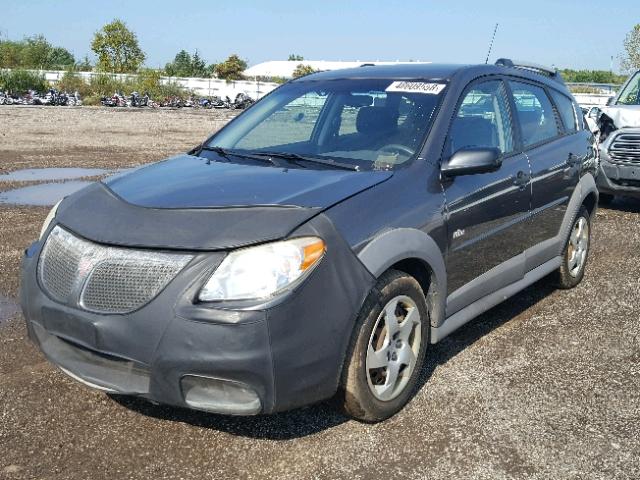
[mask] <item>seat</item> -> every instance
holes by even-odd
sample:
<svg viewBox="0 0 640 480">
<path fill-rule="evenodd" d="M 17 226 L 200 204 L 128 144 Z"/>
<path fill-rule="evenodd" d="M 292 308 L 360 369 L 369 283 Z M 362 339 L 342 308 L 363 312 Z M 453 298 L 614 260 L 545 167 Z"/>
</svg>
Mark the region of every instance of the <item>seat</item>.
<svg viewBox="0 0 640 480">
<path fill-rule="evenodd" d="M 357 115 L 356 122 L 356 128 L 359 134 L 370 135 L 392 134 L 397 128 L 398 124 L 398 114 L 397 109 L 386 107 L 370 106 L 360 108 Z"/>
<path fill-rule="evenodd" d="M 373 151 L 391 142 L 388 140 L 398 131 L 398 120 L 399 116 L 397 110 L 389 107 L 373 106 L 367 106 L 359 109 L 356 119 L 356 133 L 346 135 L 337 143 L 332 148 L 341 151 L 360 151 L 364 150 Z"/>
<path fill-rule="evenodd" d="M 451 140 L 451 154 L 465 147 L 499 147 L 497 132 L 495 126 L 491 121 L 481 117 L 457 117 L 453 123 L 450 136 Z"/>
<path fill-rule="evenodd" d="M 541 110 L 526 110 L 522 111 L 518 110 L 518 116 L 522 131 L 524 145 L 530 145 L 536 143 L 539 139 L 541 131 Z"/>
</svg>

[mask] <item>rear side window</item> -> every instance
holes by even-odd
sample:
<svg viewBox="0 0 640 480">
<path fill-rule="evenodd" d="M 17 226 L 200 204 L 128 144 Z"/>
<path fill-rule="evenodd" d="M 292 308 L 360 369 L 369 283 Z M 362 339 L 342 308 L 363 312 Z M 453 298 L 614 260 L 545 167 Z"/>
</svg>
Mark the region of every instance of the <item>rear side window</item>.
<svg viewBox="0 0 640 480">
<path fill-rule="evenodd" d="M 512 81 L 510 84 L 516 109 L 516 114 L 521 127 L 523 144 L 526 147 L 543 142 L 558 136 L 559 132 L 554 110 L 550 100 L 543 88 L 534 85 Z"/>
<path fill-rule="evenodd" d="M 454 119 L 451 127 L 448 141 L 451 154 L 465 147 L 497 147 L 504 155 L 514 150 L 513 142 L 512 123 L 508 103 L 508 97 L 503 82 L 497 80 L 483 82 L 472 86 L 465 94 Z"/>
<path fill-rule="evenodd" d="M 569 133 L 573 133 L 577 131 L 576 117 L 572 101 L 564 95 L 558 92 L 551 90 L 551 95 L 556 105 L 563 124 L 566 132 Z"/>
</svg>

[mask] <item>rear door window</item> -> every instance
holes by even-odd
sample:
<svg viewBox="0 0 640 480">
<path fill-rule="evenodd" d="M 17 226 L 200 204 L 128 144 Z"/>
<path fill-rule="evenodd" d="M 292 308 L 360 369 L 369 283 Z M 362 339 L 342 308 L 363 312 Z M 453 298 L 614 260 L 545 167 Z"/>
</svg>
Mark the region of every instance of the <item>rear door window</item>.
<svg viewBox="0 0 640 480">
<path fill-rule="evenodd" d="M 516 114 L 521 128 L 523 145 L 527 147 L 547 141 L 558 136 L 560 132 L 559 127 L 552 104 L 544 89 L 535 85 L 520 82 L 510 81 L 509 83 L 511 88 L 516 110 Z"/>
<path fill-rule="evenodd" d="M 569 98 L 562 94 L 551 89 L 551 95 L 555 103 L 564 126 L 565 132 L 569 133 L 573 133 L 577 131 L 576 115 L 574 109 L 573 103 Z"/>
</svg>

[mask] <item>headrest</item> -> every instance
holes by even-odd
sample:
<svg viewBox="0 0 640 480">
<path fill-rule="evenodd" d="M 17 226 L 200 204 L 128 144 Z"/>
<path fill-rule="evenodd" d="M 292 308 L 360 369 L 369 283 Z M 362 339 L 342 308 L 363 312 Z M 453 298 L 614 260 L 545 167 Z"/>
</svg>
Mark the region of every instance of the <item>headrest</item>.
<svg viewBox="0 0 640 480">
<path fill-rule="evenodd" d="M 397 128 L 398 114 L 396 110 L 388 107 L 367 106 L 359 109 L 356 121 L 356 128 L 359 133 L 374 134 L 390 131 Z"/>
</svg>

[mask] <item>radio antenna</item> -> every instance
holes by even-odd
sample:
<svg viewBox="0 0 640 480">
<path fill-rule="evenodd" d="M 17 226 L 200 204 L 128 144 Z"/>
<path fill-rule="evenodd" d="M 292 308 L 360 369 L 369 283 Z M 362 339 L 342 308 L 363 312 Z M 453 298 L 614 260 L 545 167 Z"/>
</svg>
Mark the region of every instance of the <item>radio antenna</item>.
<svg viewBox="0 0 640 480">
<path fill-rule="evenodd" d="M 485 64 L 488 64 L 489 57 L 491 53 L 494 41 L 498 27 L 498 23 L 496 23 L 495 26 L 491 40 L 489 46 L 489 48 L 485 62 Z"/>
</svg>

